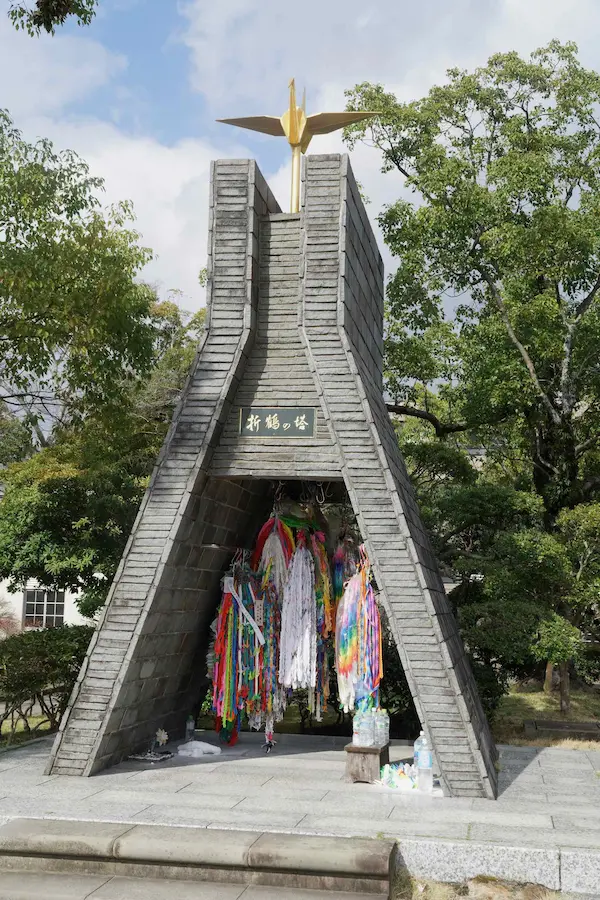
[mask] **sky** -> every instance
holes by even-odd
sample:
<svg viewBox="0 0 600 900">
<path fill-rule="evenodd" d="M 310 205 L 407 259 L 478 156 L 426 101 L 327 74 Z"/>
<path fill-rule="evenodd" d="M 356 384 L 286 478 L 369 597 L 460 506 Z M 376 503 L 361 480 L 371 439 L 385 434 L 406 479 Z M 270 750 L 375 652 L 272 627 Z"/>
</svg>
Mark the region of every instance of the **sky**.
<svg viewBox="0 0 600 900">
<path fill-rule="evenodd" d="M 260 114 L 280 115 L 286 108 L 288 79 L 295 77 L 298 88 L 307 87 L 307 112 L 343 110 L 344 90 L 364 81 L 379 82 L 406 101 L 424 96 L 432 85 L 443 82 L 448 67 L 471 68 L 484 64 L 492 53 L 516 50 L 525 55 L 554 38 L 577 41 L 583 64 L 600 70 L 600 3 L 596 0 L 370 0 L 304 0 L 301 4 L 273 0 L 99 0 L 98 14 L 89 28 L 68 24 L 53 36 L 34 38 L 13 29 L 6 15 L 11 0 L 0 0 L 0 107 L 6 108 L 27 139 L 50 138 L 58 149 L 72 149 L 87 161 L 93 174 L 105 179 L 104 204 L 132 200 L 142 240 L 156 255 L 142 275 L 164 296 L 179 290 L 182 308 L 193 312 L 205 303 L 197 275 L 206 261 L 208 184 L 211 159 L 230 157 L 255 158 L 283 208 L 287 208 L 290 176 L 289 149 L 284 139 L 257 135 L 216 123 L 216 118 Z M 353 170 L 370 201 L 367 208 L 373 223 L 384 204 L 397 198 L 402 184 L 395 173 L 381 175 L 378 151 L 359 145 L 351 155 Z M 313 139 L 312 153 L 346 152 L 338 133 Z M 393 270 L 393 261 L 382 246 L 387 272 Z"/>
</svg>

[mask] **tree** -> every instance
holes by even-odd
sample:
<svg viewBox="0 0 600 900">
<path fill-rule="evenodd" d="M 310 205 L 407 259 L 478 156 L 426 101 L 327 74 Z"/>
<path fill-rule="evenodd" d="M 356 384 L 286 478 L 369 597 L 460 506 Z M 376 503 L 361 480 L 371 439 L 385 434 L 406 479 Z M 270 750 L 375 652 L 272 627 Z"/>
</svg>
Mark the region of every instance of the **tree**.
<svg viewBox="0 0 600 900">
<path fill-rule="evenodd" d="M 150 316 L 153 292 L 135 279 L 152 254 L 138 244 L 138 234 L 128 227 L 132 217 L 130 205 L 123 204 L 103 213 L 96 195 L 104 187 L 101 179 L 91 177 L 85 163 L 70 151 L 56 152 L 50 142 L 43 140 L 31 145 L 24 141 L 5 112 L 0 111 L 0 342 L 0 398 L 8 408 L 34 424 L 42 418 L 71 417 L 118 407 L 130 384 L 151 365 L 154 333 Z M 44 432 L 37 428 L 37 439 L 44 443 Z"/>
<path fill-rule="evenodd" d="M 552 531 L 545 530 L 543 504 L 539 495 L 519 489 L 519 472 L 499 468 L 494 461 L 483 459 L 474 467 L 469 454 L 460 445 L 463 435 L 427 440 L 426 425 L 420 419 L 410 419 L 400 430 L 400 443 L 440 564 L 461 583 L 450 595 L 481 691 L 487 695 L 488 712 L 492 712 L 509 678 L 536 675 L 544 646 L 550 654 L 546 660 L 549 680 L 555 664 L 560 667 L 563 709 L 569 704 L 569 668 L 583 678 L 594 680 L 599 670 L 600 604 L 600 503 L 581 504 L 561 513 Z M 554 644 L 540 640 L 540 634 L 556 633 L 555 621 L 563 622 L 563 633 L 583 635 L 576 644 L 565 640 L 562 647 L 573 654 L 561 660 Z"/>
<path fill-rule="evenodd" d="M 420 100 L 404 105 L 379 85 L 363 84 L 349 92 L 350 108 L 379 110 L 381 117 L 348 129 L 348 142 L 369 138 L 382 154 L 384 171 L 395 169 L 403 176 L 407 195 L 386 208 L 380 217 L 385 240 L 400 262 L 388 290 L 387 379 L 397 413 L 426 419 L 440 436 L 463 431 L 477 433 L 489 444 L 501 428 L 513 430 L 513 445 L 526 464 L 533 489 L 543 500 L 547 527 L 551 527 L 562 509 L 593 499 L 600 484 L 600 371 L 596 363 L 600 331 L 600 125 L 597 118 L 600 76 L 580 65 L 575 45 L 554 42 L 525 60 L 514 53 L 492 56 L 487 66 L 472 73 L 450 69 L 447 83 Z M 451 417 L 442 422 L 427 405 L 417 405 L 424 394 L 430 402 L 436 394 L 444 400 Z"/>
<path fill-rule="evenodd" d="M 43 584 L 84 591 L 78 603 L 82 614 L 92 616 L 103 603 L 122 554 L 153 467 L 194 354 L 203 312 L 189 319 L 172 303 L 155 303 L 150 313 L 154 328 L 154 367 L 150 376 L 131 383 L 120 407 L 109 415 L 88 415 L 84 420 L 55 431 L 51 444 L 24 462 L 14 464 L 4 472 L 6 491 L 0 507 L 0 578 L 9 578 L 13 589 L 19 589 L 31 578 Z"/>
<path fill-rule="evenodd" d="M 18 419 L 7 407 L 0 405 L 0 468 L 9 464 L 23 459 L 30 455 L 33 449 L 31 431 L 27 423 Z"/>
<path fill-rule="evenodd" d="M 0 640 L 14 634 L 18 631 L 19 626 L 11 604 L 6 600 L 0 597 Z"/>
<path fill-rule="evenodd" d="M 89 25 L 95 15 L 98 0 L 35 0 L 34 5 L 22 2 L 12 2 L 9 11 L 9 16 L 17 29 L 24 28 L 32 35 L 39 35 L 42 30 L 52 34 L 54 33 L 56 26 L 63 25 L 70 16 L 74 17 L 79 25 Z"/>
<path fill-rule="evenodd" d="M 551 618 L 541 623 L 538 638 L 533 647 L 533 652 L 539 660 L 548 660 L 551 664 L 560 666 L 560 701 L 561 713 L 568 714 L 570 707 L 569 676 L 569 664 L 576 660 L 581 652 L 582 639 L 580 630 L 558 614 L 554 614 Z"/>
</svg>

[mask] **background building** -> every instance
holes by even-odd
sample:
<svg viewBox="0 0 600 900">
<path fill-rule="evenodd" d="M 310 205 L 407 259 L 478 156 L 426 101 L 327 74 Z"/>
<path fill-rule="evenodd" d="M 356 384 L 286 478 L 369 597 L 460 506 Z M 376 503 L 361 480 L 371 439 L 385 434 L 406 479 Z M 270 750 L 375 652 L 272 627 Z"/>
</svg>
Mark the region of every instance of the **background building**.
<svg viewBox="0 0 600 900">
<path fill-rule="evenodd" d="M 89 620 L 81 616 L 76 605 L 78 593 L 42 587 L 35 581 L 28 582 L 25 589 L 14 593 L 8 590 L 9 581 L 0 581 L 0 638 L 6 633 L 25 629 L 51 627 L 66 624 L 89 624 Z"/>
</svg>

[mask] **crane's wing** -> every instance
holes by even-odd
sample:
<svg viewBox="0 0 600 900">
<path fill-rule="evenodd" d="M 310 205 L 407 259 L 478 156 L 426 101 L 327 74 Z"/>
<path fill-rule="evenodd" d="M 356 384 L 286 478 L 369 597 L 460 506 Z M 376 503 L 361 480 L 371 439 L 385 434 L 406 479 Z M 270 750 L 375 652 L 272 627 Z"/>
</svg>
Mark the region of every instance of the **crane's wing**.
<svg viewBox="0 0 600 900">
<path fill-rule="evenodd" d="M 379 115 L 379 113 L 370 112 L 345 111 L 337 113 L 321 113 L 308 116 L 307 121 L 307 127 L 312 135 L 326 134 L 373 116 Z"/>
<path fill-rule="evenodd" d="M 285 133 L 281 123 L 280 118 L 273 116 L 253 116 L 241 118 L 225 119 L 216 120 L 219 122 L 275 136 L 284 136 Z"/>
</svg>

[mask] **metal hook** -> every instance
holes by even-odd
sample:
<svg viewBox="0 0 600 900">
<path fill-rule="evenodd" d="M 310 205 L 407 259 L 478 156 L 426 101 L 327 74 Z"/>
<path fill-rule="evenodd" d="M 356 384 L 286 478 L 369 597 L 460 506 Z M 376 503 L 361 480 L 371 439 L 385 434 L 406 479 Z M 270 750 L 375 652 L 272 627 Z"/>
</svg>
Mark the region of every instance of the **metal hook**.
<svg viewBox="0 0 600 900">
<path fill-rule="evenodd" d="M 315 496 L 316 501 L 319 506 L 323 506 L 326 501 L 326 495 L 324 487 L 322 482 L 319 482 L 316 487 Z"/>
<path fill-rule="evenodd" d="M 273 507 L 272 518 L 276 517 L 280 513 L 284 495 L 285 489 L 283 481 L 279 481 L 274 488 Z"/>
</svg>

